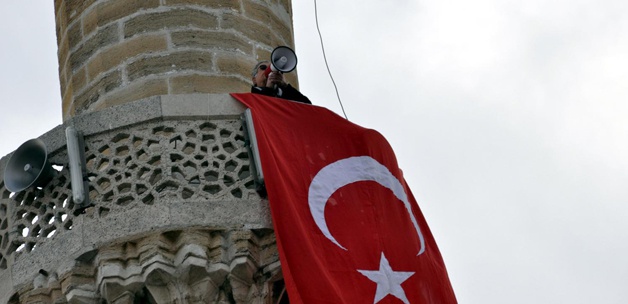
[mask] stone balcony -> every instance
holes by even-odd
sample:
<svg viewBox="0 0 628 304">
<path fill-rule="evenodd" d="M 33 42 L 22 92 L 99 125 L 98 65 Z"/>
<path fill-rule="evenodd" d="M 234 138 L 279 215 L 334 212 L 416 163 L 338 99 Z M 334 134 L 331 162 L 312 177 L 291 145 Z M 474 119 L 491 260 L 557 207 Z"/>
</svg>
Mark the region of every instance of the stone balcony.
<svg viewBox="0 0 628 304">
<path fill-rule="evenodd" d="M 276 296 L 274 283 L 282 279 L 268 203 L 257 194 L 240 119 L 245 107 L 227 94 L 190 94 L 157 96 L 74 117 L 40 137 L 47 146 L 49 159 L 57 174 L 44 188 L 31 188 L 18 193 L 9 192 L 0 182 L 0 303 L 131 303 L 143 300 L 149 303 L 263 303 Z M 72 125 L 84 135 L 90 206 L 80 210 L 73 202 L 64 129 Z M 4 172 L 10 154 L 0 160 L 0 171 Z"/>
</svg>

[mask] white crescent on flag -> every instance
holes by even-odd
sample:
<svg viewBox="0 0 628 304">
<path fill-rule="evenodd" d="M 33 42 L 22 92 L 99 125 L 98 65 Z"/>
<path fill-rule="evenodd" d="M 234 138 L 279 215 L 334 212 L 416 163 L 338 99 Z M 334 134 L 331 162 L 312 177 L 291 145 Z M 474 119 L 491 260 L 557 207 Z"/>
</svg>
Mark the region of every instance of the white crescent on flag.
<svg viewBox="0 0 628 304">
<path fill-rule="evenodd" d="M 323 234 L 332 242 L 341 248 L 347 251 L 334 237 L 329 230 L 326 220 L 324 212 L 327 203 L 330 197 L 339 189 L 351 183 L 362 181 L 373 181 L 391 190 L 396 197 L 403 203 L 417 232 L 420 242 L 421 247 L 417 255 L 421 255 L 425 250 L 425 241 L 415 217 L 412 212 L 410 203 L 402 185 L 396 177 L 384 166 L 369 156 L 359 156 L 342 159 L 326 166 L 317 173 L 310 184 L 308 194 L 308 202 L 310 210 L 316 224 Z"/>
</svg>

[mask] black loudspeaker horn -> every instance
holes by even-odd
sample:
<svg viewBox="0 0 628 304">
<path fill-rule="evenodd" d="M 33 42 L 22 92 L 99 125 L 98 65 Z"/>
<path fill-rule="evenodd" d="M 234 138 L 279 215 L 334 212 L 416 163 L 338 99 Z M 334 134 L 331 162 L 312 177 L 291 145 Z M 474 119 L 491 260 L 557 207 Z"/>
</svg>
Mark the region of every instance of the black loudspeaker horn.
<svg viewBox="0 0 628 304">
<path fill-rule="evenodd" d="M 7 189 L 12 192 L 19 192 L 32 186 L 39 187 L 46 185 L 51 180 L 54 175 L 54 170 L 48 161 L 47 150 L 43 141 L 39 139 L 32 139 L 22 144 L 13 154 L 6 165 L 4 173 L 4 182 Z"/>
<path fill-rule="evenodd" d="M 270 60 L 271 64 L 269 68 L 267 68 L 265 72 L 267 77 L 271 71 L 278 71 L 283 73 L 287 73 L 292 71 L 296 68 L 297 64 L 297 57 L 294 51 L 290 48 L 286 46 L 279 46 L 272 51 Z"/>
</svg>

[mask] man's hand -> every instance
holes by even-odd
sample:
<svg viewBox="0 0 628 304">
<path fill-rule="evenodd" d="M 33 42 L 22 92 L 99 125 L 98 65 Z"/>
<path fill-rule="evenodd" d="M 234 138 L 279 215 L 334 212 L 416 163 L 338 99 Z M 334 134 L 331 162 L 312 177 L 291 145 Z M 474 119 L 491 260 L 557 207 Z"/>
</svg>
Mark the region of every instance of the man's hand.
<svg viewBox="0 0 628 304">
<path fill-rule="evenodd" d="M 284 87 L 288 84 L 284 81 L 283 76 L 284 75 L 280 72 L 271 72 L 268 77 L 266 86 L 271 88 L 275 86 L 276 85 L 279 87 Z"/>
</svg>

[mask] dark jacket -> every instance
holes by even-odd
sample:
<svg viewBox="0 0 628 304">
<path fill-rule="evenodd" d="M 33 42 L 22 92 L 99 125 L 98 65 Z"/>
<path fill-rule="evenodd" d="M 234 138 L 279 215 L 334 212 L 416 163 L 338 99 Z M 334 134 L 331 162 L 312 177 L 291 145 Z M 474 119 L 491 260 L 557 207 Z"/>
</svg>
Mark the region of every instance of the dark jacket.
<svg viewBox="0 0 628 304">
<path fill-rule="evenodd" d="M 286 87 L 273 89 L 274 88 L 263 87 L 259 87 L 253 86 L 251 89 L 251 93 L 259 94 L 268 96 L 281 98 L 308 104 L 312 104 L 310 100 L 296 89 L 289 84 Z"/>
</svg>

